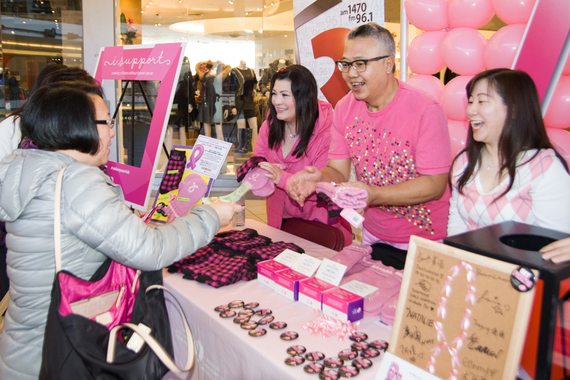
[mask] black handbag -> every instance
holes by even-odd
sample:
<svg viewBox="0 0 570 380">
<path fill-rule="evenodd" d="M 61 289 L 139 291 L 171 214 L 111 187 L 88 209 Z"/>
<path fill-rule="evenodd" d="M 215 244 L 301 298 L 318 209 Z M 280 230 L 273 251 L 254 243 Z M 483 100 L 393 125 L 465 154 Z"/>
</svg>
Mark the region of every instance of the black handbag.
<svg viewBox="0 0 570 380">
<path fill-rule="evenodd" d="M 108 259 L 101 265 L 89 281 L 82 280 L 61 268 L 61 229 L 60 210 L 61 184 L 65 168 L 59 172 L 56 188 L 56 199 L 54 213 L 54 231 L 56 266 L 56 274 L 52 290 L 44 339 L 40 379 L 160 379 L 170 370 L 178 373 L 189 370 L 193 366 L 194 354 L 192 334 L 181 308 L 175 299 L 171 297 L 183 317 L 188 345 L 188 355 L 185 368 L 181 369 L 174 363 L 171 330 L 163 290 L 169 291 L 162 286 L 162 270 L 143 272 L 132 269 Z"/>
</svg>

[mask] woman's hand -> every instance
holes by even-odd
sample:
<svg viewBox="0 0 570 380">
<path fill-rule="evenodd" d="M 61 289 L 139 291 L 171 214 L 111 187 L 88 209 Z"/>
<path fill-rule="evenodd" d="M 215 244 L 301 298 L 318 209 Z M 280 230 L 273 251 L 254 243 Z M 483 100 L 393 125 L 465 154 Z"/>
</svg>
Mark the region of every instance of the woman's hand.
<svg viewBox="0 0 570 380">
<path fill-rule="evenodd" d="M 551 260 L 555 263 L 560 263 L 565 262 L 570 260 L 570 238 L 566 238 L 552 243 L 540 249 L 543 259 L 547 260 Z"/>
<path fill-rule="evenodd" d="M 260 161 L 259 166 L 268 172 L 267 174 L 264 174 L 273 181 L 276 186 L 280 181 L 282 170 L 278 167 L 270 163 L 266 162 L 261 162 Z"/>
<path fill-rule="evenodd" d="M 243 207 L 233 202 L 222 202 L 218 200 L 208 206 L 213 208 L 220 220 L 220 227 L 224 227 L 228 225 L 232 220 L 234 214 L 241 211 Z"/>
</svg>

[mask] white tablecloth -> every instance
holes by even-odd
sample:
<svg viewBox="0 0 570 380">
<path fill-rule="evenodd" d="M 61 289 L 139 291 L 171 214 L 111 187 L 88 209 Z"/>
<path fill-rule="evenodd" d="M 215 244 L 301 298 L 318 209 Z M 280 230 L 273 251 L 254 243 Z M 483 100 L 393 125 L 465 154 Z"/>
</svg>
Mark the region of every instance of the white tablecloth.
<svg viewBox="0 0 570 380">
<path fill-rule="evenodd" d="M 303 367 L 308 361 L 296 367 L 287 366 L 283 361 L 289 356 L 285 350 L 292 345 L 301 345 L 306 347 L 307 351 L 321 351 L 328 357 L 337 356 L 341 350 L 348 349 L 353 342 L 349 340 L 340 341 L 336 338 L 324 338 L 310 333 L 301 326 L 317 318 L 315 311 L 302 303 L 290 301 L 257 281 L 242 282 L 216 289 L 207 285 L 183 279 L 181 274 L 164 273 L 164 282 L 182 305 L 194 336 L 196 353 L 196 362 L 193 370 L 186 374 L 178 375 L 171 373 L 167 374 L 164 379 L 206 379 L 210 380 L 225 379 L 318 379 L 318 376 L 305 373 Z M 214 309 L 217 305 L 226 304 L 234 300 L 242 300 L 246 302 L 259 302 L 259 308 L 271 309 L 276 321 L 285 321 L 288 325 L 284 330 L 271 330 L 267 325 L 263 326 L 268 332 L 264 337 L 252 337 L 230 318 L 222 319 Z M 275 241 L 293 242 L 303 248 L 306 253 L 318 258 L 330 257 L 337 252 L 253 220 L 247 219 L 245 227 L 252 228 Z M 391 328 L 379 322 L 379 317 L 365 317 L 359 322 L 358 331 L 367 332 L 370 341 L 378 339 L 389 341 Z M 171 311 L 171 319 L 175 344 L 176 360 L 180 365 L 181 358 L 186 354 L 178 353 L 177 343 L 185 343 L 184 333 L 177 317 Z M 374 363 L 372 368 L 361 370 L 358 379 L 374 379 L 381 360 L 381 356 L 370 360 Z M 292 342 L 279 339 L 280 334 L 286 331 L 296 331 L 300 337 Z"/>
</svg>

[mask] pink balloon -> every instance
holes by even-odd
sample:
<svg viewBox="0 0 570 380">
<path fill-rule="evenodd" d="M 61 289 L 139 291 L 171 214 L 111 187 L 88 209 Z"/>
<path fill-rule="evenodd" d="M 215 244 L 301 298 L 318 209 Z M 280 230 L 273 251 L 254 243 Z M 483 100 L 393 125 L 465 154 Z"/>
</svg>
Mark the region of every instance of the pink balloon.
<svg viewBox="0 0 570 380">
<path fill-rule="evenodd" d="M 447 0 L 405 0 L 404 4 L 407 17 L 411 23 L 419 29 L 427 31 L 440 30 L 446 28 L 448 24 L 447 7 L 448 5 Z"/>
<path fill-rule="evenodd" d="M 411 86 L 416 88 L 427 95 L 435 101 L 440 102 L 441 95 L 445 87 L 442 81 L 431 75 L 414 75 L 409 79 L 407 83 Z"/>
<path fill-rule="evenodd" d="M 552 144 L 559 154 L 565 159 L 568 166 L 570 167 L 570 133 L 562 129 L 554 128 L 546 128 L 547 134 Z"/>
<path fill-rule="evenodd" d="M 563 75 L 560 78 L 547 109 L 544 119 L 545 125 L 550 128 L 570 128 L 570 76 Z"/>
<path fill-rule="evenodd" d="M 419 74 L 433 74 L 439 72 L 446 66 L 442 56 L 440 47 L 442 42 L 445 37 L 447 32 L 443 31 L 427 31 L 416 36 L 409 45 L 408 52 L 408 64 L 412 72 Z"/>
<path fill-rule="evenodd" d="M 449 119 L 465 121 L 468 120 L 466 112 L 467 108 L 467 103 L 466 86 L 473 76 L 458 76 L 446 84 L 441 96 L 441 102 L 446 114 Z"/>
<path fill-rule="evenodd" d="M 511 68 L 517 51 L 523 36 L 526 26 L 525 24 L 512 24 L 499 29 L 489 40 L 485 47 L 484 54 L 484 58 L 485 66 L 488 70 L 496 68 Z"/>
<path fill-rule="evenodd" d="M 448 16 L 450 28 L 467 27 L 476 29 L 480 28 L 489 22 L 492 18 L 495 12 L 494 11 L 491 0 L 450 0 L 448 7 Z"/>
<path fill-rule="evenodd" d="M 474 75 L 484 70 L 485 67 L 483 58 L 485 46 L 487 41 L 481 33 L 474 29 L 470 28 L 460 27 L 449 31 L 443 41 L 441 48 L 443 58 L 447 66 L 453 71 L 461 75 Z"/>
<path fill-rule="evenodd" d="M 497 17 L 507 24 L 516 24 L 520 23 L 527 24 L 535 4 L 536 0 L 492 0 L 493 7 Z"/>
<path fill-rule="evenodd" d="M 458 120 L 448 119 L 448 128 L 450 137 L 451 149 L 451 158 L 453 162 L 453 160 L 461 150 L 465 148 L 468 135 L 469 127 L 469 123 L 466 121 L 462 121 Z"/>
</svg>

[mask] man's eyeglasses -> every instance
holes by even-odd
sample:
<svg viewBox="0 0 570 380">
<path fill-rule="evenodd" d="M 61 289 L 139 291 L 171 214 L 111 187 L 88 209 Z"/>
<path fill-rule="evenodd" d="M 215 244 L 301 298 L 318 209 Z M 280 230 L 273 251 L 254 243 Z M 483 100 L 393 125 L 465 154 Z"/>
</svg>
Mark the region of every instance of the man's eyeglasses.
<svg viewBox="0 0 570 380">
<path fill-rule="evenodd" d="M 109 120 L 95 120 L 95 124 L 101 124 L 106 125 L 111 128 L 113 128 L 115 124 L 115 119 L 111 119 Z"/>
<path fill-rule="evenodd" d="M 351 67 L 357 72 L 362 72 L 366 71 L 367 63 L 371 61 L 378 61 L 390 57 L 390 55 L 384 55 L 386 56 L 375 57 L 375 58 L 355 60 L 351 62 L 345 61 L 334 61 L 341 72 L 348 73 Z"/>
</svg>

